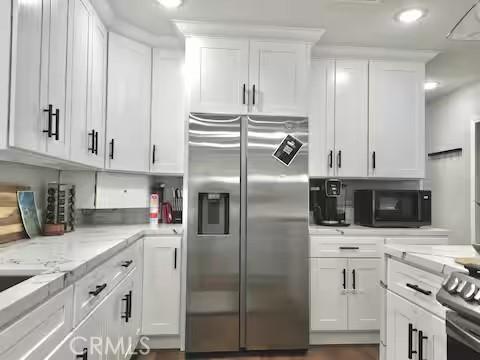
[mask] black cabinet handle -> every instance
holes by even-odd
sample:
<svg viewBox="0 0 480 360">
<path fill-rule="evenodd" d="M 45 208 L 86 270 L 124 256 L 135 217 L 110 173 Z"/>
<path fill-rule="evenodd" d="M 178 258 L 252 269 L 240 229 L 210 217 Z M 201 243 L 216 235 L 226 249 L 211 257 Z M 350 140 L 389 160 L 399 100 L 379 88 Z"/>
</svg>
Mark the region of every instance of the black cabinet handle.
<svg viewBox="0 0 480 360">
<path fill-rule="evenodd" d="M 177 248 L 175 248 L 174 251 L 174 269 L 177 269 Z"/>
<path fill-rule="evenodd" d="M 156 145 L 153 145 L 153 152 L 152 159 L 152 163 L 155 164 L 156 160 Z"/>
<path fill-rule="evenodd" d="M 95 155 L 98 155 L 98 137 L 99 133 L 97 130 L 95 133 Z"/>
<path fill-rule="evenodd" d="M 341 250 L 357 250 L 361 249 L 359 247 L 349 246 L 342 246 L 338 248 Z"/>
<path fill-rule="evenodd" d="M 125 311 L 121 316 L 122 319 L 125 319 L 125 323 L 126 321 L 128 323 L 130 318 L 132 317 L 132 291 L 131 291 L 121 299 L 126 302 Z"/>
<path fill-rule="evenodd" d="M 243 105 L 247 104 L 246 103 L 246 84 L 243 84 Z"/>
<path fill-rule="evenodd" d="M 256 85 L 253 85 L 252 100 L 253 105 L 256 105 Z"/>
<path fill-rule="evenodd" d="M 413 348 L 413 333 L 418 331 L 416 330 L 418 329 L 413 328 L 413 325 L 410 323 L 408 326 L 408 359 L 413 359 L 413 354 L 417 354 L 417 351 L 414 351 Z"/>
<path fill-rule="evenodd" d="M 432 292 L 421 288 L 417 285 L 412 284 L 408 283 L 406 285 L 407 287 L 412 289 L 423 294 L 428 296 L 432 295 Z"/>
<path fill-rule="evenodd" d="M 87 134 L 90 136 L 91 136 L 91 147 L 88 148 L 89 151 L 93 154 L 95 154 L 95 130 L 93 130 Z"/>
<path fill-rule="evenodd" d="M 377 152 L 373 151 L 372 158 L 372 163 L 373 169 L 376 169 L 376 153 Z"/>
<path fill-rule="evenodd" d="M 425 360 L 423 357 L 423 346 L 424 340 L 428 340 L 428 337 L 424 335 L 423 331 L 419 331 L 418 336 L 418 360 Z"/>
<path fill-rule="evenodd" d="M 352 284 L 353 290 L 356 290 L 356 271 L 354 268 L 352 271 Z"/>
<path fill-rule="evenodd" d="M 98 285 L 94 291 L 90 291 L 89 294 L 93 296 L 98 296 L 107 286 L 106 282 L 105 284 L 102 285 Z"/>
<path fill-rule="evenodd" d="M 47 130 L 43 130 L 43 133 L 47 133 L 49 138 L 53 137 L 52 136 L 52 132 L 53 116 L 53 105 L 49 104 L 48 107 L 48 109 L 44 109 L 43 111 L 48 113 L 48 128 Z"/>
<path fill-rule="evenodd" d="M 329 167 L 330 169 L 333 168 L 333 150 L 330 150 L 329 157 Z"/>
<path fill-rule="evenodd" d="M 110 143 L 110 159 L 112 159 L 113 161 L 114 157 L 114 151 L 115 141 L 113 138 Z"/>
<path fill-rule="evenodd" d="M 133 263 L 133 260 L 127 260 L 129 261 L 124 261 L 121 266 L 125 268 L 126 268 L 130 267 Z"/>
<path fill-rule="evenodd" d="M 341 168 L 342 166 L 342 151 L 338 151 L 338 167 Z"/>
<path fill-rule="evenodd" d="M 343 272 L 343 289 L 346 290 L 346 269 L 343 269 L 342 274 Z"/>
<path fill-rule="evenodd" d="M 84 348 L 82 352 L 82 354 L 80 354 L 76 355 L 76 359 L 88 360 L 88 348 Z"/>
<path fill-rule="evenodd" d="M 57 142 L 60 138 L 60 110 L 57 108 L 55 112 L 56 113 L 52 115 L 55 116 L 56 121 L 55 122 L 56 126 L 56 130 L 55 133 L 52 133 L 52 136 L 55 136 L 55 140 L 57 140 Z"/>
</svg>

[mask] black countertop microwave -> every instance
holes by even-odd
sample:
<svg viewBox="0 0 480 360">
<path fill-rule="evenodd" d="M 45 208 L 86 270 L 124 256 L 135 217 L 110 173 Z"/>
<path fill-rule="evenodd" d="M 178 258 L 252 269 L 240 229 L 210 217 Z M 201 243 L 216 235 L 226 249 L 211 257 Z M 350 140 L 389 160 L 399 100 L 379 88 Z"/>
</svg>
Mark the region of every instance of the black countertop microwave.
<svg viewBox="0 0 480 360">
<path fill-rule="evenodd" d="M 407 190 L 357 190 L 354 194 L 354 223 L 358 225 L 373 227 L 399 227 L 414 228 L 431 225 L 431 191 Z"/>
</svg>

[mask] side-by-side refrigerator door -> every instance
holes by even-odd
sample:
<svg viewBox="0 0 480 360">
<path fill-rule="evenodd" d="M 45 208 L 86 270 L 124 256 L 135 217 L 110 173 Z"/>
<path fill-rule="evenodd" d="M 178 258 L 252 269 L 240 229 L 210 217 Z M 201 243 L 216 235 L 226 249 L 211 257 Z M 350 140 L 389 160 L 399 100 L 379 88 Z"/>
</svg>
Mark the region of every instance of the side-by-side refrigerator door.
<svg viewBox="0 0 480 360">
<path fill-rule="evenodd" d="M 247 190 L 246 282 L 246 295 L 245 347 L 249 350 L 307 349 L 309 340 L 309 323 L 308 226 L 308 120 L 304 118 L 264 117 L 248 117 L 247 178 Z"/>
<path fill-rule="evenodd" d="M 239 314 L 240 282 L 239 266 L 240 252 L 240 161 L 241 117 L 192 114 L 189 119 L 189 151 L 188 192 L 189 202 L 188 217 L 187 280 L 186 351 L 192 353 L 198 352 L 235 351 L 239 350 Z"/>
</svg>

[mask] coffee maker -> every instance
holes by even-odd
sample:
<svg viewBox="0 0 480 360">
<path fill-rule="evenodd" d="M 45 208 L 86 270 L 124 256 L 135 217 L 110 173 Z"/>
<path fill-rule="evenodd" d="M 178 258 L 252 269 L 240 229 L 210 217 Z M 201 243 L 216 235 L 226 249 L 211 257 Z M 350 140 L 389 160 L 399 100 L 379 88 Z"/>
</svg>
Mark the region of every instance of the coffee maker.
<svg viewBox="0 0 480 360">
<path fill-rule="evenodd" d="M 333 180 L 327 179 L 310 185 L 310 209 L 313 213 L 314 224 L 326 226 L 349 226 L 345 220 L 345 209 L 344 202 L 341 201 L 342 195 L 342 182 L 339 180 Z"/>
</svg>

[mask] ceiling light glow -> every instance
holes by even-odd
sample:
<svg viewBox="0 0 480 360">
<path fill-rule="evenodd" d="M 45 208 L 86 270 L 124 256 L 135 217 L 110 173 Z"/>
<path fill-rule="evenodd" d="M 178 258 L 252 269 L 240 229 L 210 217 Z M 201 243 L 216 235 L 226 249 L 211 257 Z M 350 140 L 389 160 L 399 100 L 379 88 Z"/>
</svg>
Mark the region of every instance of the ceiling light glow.
<svg viewBox="0 0 480 360">
<path fill-rule="evenodd" d="M 167 8 L 176 8 L 182 5 L 183 4 L 183 0 L 158 0 L 160 4 Z"/>
<path fill-rule="evenodd" d="M 435 81 L 427 81 L 426 83 L 425 81 L 424 88 L 425 90 L 430 91 L 437 89 L 439 87 L 439 83 Z"/>
<path fill-rule="evenodd" d="M 401 12 L 396 16 L 397 20 L 403 23 L 408 24 L 414 23 L 418 21 L 423 18 L 426 14 L 426 10 L 416 9 L 409 9 Z"/>
</svg>

